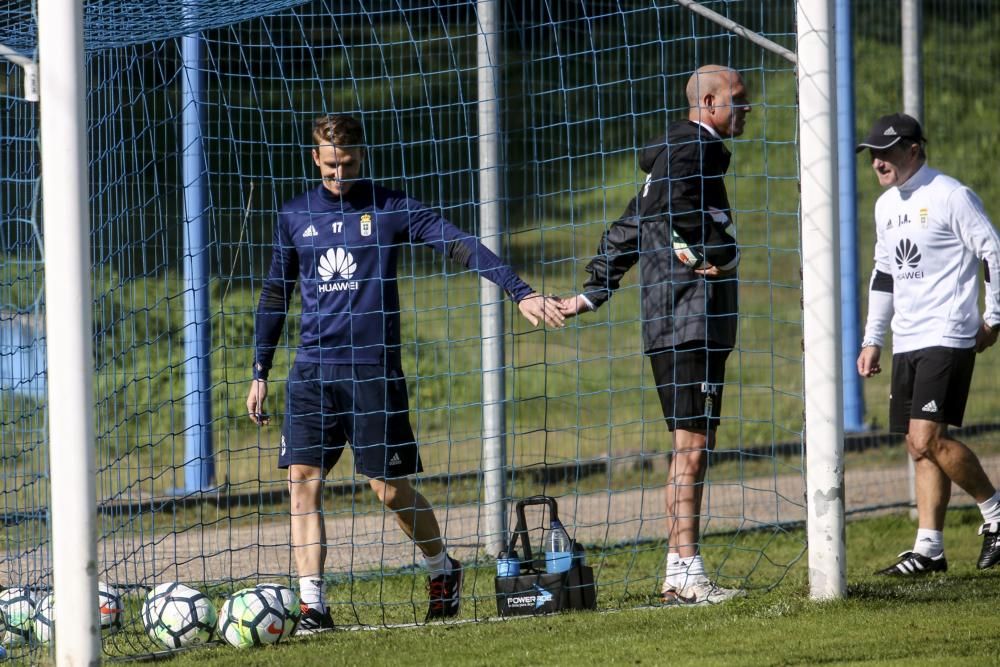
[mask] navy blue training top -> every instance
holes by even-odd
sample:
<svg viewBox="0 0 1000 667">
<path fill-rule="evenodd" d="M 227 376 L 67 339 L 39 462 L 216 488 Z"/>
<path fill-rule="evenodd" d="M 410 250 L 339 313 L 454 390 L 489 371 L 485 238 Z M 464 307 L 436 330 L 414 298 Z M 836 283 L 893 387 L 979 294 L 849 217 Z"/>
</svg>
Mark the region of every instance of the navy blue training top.
<svg viewBox="0 0 1000 667">
<path fill-rule="evenodd" d="M 397 283 L 397 263 L 402 246 L 420 242 L 454 259 L 503 288 L 517 303 L 533 290 L 475 237 L 460 230 L 433 210 L 401 193 L 364 180 L 356 182 L 344 197 L 335 196 L 321 185 L 285 203 L 280 211 L 274 235 L 272 262 L 261 291 L 255 322 L 255 348 L 254 378 L 267 379 L 296 283 L 300 283 L 302 306 L 300 341 L 296 359 L 309 362 L 339 364 L 375 364 L 398 363 L 400 340 L 400 307 Z"/>
</svg>

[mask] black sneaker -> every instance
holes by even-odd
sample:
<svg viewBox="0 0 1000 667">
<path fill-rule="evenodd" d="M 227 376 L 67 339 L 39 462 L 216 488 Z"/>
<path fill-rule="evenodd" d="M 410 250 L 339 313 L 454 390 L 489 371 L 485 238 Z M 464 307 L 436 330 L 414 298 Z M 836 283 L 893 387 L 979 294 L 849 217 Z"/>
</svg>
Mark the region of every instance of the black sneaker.
<svg viewBox="0 0 1000 667">
<path fill-rule="evenodd" d="M 437 619 L 457 616 L 460 608 L 460 597 L 463 580 L 463 568 L 460 562 L 449 556 L 452 569 L 450 573 L 441 575 L 429 580 L 428 586 L 430 603 L 425 622 Z"/>
<path fill-rule="evenodd" d="M 335 628 L 329 607 L 322 612 L 317 609 L 300 604 L 301 616 L 295 635 L 306 635 L 319 633 L 333 630 Z"/>
<path fill-rule="evenodd" d="M 878 571 L 874 574 L 880 575 L 908 577 L 929 574 L 935 572 L 946 572 L 948 567 L 946 559 L 943 552 L 936 557 L 931 558 L 915 552 L 909 551 L 899 554 L 899 560 L 893 565 Z"/>
<path fill-rule="evenodd" d="M 985 569 L 995 566 L 1000 560 L 1000 523 L 996 522 L 982 524 L 978 534 L 983 535 L 983 543 L 980 555 L 977 564 L 977 569 Z"/>
</svg>

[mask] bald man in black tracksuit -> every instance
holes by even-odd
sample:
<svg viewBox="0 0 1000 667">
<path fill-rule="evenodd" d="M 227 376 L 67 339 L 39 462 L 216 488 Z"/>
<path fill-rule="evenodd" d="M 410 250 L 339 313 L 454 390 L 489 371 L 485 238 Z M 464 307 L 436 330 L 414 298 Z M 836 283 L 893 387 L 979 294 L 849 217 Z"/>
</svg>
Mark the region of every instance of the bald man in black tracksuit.
<svg viewBox="0 0 1000 667">
<path fill-rule="evenodd" d="M 665 604 L 719 603 L 743 592 L 720 587 L 707 577 L 698 547 L 703 483 L 707 466 L 707 451 L 713 448 L 720 413 L 726 359 L 735 345 L 738 319 L 736 269 L 740 257 L 732 233 L 730 205 L 723 180 L 732 156 L 721 139 L 741 135 L 749 104 L 740 74 L 728 68 L 710 64 L 697 70 L 688 81 L 687 94 L 690 107 L 688 118 L 670 124 L 666 135 L 652 140 L 643 151 L 639 165 L 648 175 L 642 190 L 629 204 L 623 216 L 606 230 L 595 256 L 586 267 L 589 275 L 582 294 L 562 302 L 562 314 L 570 316 L 599 308 L 619 286 L 624 274 L 638 261 L 640 265 L 643 348 L 650 359 L 666 424 L 673 434 L 674 450 L 667 481 L 667 516 L 670 544 L 662 593 Z M 674 235 L 703 257 L 703 263 L 692 268 L 675 254 Z"/>
</svg>

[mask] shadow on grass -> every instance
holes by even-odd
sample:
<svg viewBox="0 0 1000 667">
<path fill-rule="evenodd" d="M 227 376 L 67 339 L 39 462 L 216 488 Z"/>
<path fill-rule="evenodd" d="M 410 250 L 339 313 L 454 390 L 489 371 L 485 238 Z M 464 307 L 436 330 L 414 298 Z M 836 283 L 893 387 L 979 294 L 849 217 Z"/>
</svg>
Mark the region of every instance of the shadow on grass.
<svg viewBox="0 0 1000 667">
<path fill-rule="evenodd" d="M 972 573 L 947 574 L 943 573 L 934 573 L 914 580 L 883 577 L 856 583 L 848 585 L 847 597 L 852 600 L 876 602 L 880 601 L 897 603 L 902 602 L 914 603 L 927 602 L 939 603 L 945 601 L 959 602 L 968 599 L 970 595 L 977 595 L 977 588 L 983 581 L 983 575 Z"/>
</svg>

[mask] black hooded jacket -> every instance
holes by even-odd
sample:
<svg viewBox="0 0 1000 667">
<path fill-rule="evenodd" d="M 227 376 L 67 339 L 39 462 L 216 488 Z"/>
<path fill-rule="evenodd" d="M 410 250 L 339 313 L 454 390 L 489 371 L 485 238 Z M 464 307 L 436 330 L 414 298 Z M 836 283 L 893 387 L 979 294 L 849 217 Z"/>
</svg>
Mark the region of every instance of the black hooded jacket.
<svg viewBox="0 0 1000 667">
<path fill-rule="evenodd" d="M 603 304 L 620 285 L 622 277 L 638 260 L 640 264 L 641 308 L 644 349 L 645 353 L 699 342 L 715 349 L 731 349 L 735 345 L 738 319 L 736 274 L 710 279 L 695 273 L 674 254 L 671 227 L 691 246 L 702 252 L 709 263 L 721 267 L 735 266 L 739 257 L 735 239 L 730 235 L 731 210 L 723 179 L 732 156 L 723 143 L 701 125 L 685 119 L 671 124 L 665 137 L 661 136 L 649 143 L 641 155 L 640 166 L 648 175 L 642 191 L 630 202 L 621 218 L 606 229 L 597 252 L 586 268 L 590 276 L 584 285 L 584 295 L 596 308 Z"/>
</svg>

